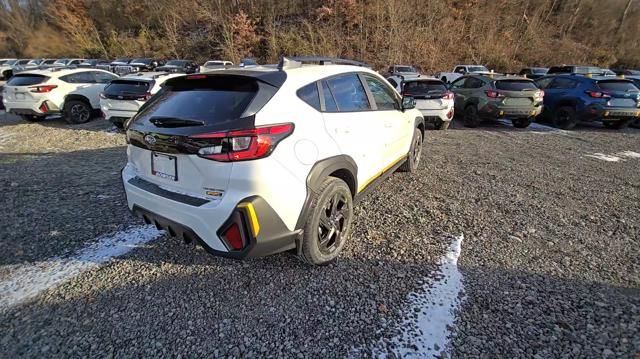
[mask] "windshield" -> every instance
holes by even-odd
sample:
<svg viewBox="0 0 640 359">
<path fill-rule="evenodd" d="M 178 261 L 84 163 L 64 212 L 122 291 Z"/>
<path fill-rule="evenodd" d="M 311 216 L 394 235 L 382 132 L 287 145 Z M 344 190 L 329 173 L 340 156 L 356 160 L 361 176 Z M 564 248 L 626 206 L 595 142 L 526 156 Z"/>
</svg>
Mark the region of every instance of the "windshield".
<svg viewBox="0 0 640 359">
<path fill-rule="evenodd" d="M 125 58 L 117 58 L 112 62 L 128 63 L 130 60 L 131 59 Z"/>
<path fill-rule="evenodd" d="M 185 66 L 187 63 L 187 61 L 183 60 L 171 60 L 166 63 L 167 66 Z"/>
<path fill-rule="evenodd" d="M 482 66 L 468 66 L 468 72 L 489 72 L 489 71 L 486 67 Z"/>
<path fill-rule="evenodd" d="M 135 59 L 131 60 L 131 63 L 137 63 L 148 64 L 152 62 L 152 59 L 148 58 L 141 58 L 139 59 Z"/>
<path fill-rule="evenodd" d="M 607 80 L 605 81 L 598 81 L 598 86 L 603 90 L 611 91 L 630 92 L 638 92 L 639 90 L 633 83 L 629 81 L 619 80 Z"/>
<path fill-rule="evenodd" d="M 209 67 L 224 66 L 224 62 L 220 61 L 209 61 L 204 64 L 205 67 Z"/>
<path fill-rule="evenodd" d="M 60 59 L 58 60 L 57 60 L 53 63 L 56 64 L 63 64 L 63 65 L 67 63 L 70 60 L 66 59 Z"/>
<path fill-rule="evenodd" d="M 15 63 L 19 60 L 10 60 L 5 63 L 7 65 L 12 65 L 17 64 Z"/>
<path fill-rule="evenodd" d="M 414 68 L 410 66 L 396 66 L 396 71 L 399 72 L 416 72 L 415 68 Z"/>
<path fill-rule="evenodd" d="M 52 64 L 57 60 L 53 59 L 51 59 L 43 61 L 43 64 Z"/>
</svg>

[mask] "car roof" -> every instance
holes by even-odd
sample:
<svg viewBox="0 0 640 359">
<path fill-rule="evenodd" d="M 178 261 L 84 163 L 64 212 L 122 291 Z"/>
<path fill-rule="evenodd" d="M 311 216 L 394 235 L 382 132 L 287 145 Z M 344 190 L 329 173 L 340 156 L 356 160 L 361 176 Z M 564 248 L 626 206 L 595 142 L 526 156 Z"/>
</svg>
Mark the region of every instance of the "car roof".
<svg viewBox="0 0 640 359">
<path fill-rule="evenodd" d="M 127 74 L 119 78 L 121 79 L 130 80 L 155 80 L 159 78 L 168 79 L 168 78 L 177 77 L 185 74 L 156 71 L 152 72 L 142 72 Z"/>
<path fill-rule="evenodd" d="M 19 73 L 22 74 L 26 74 L 43 75 L 49 77 L 56 78 L 67 75 L 82 72 L 95 71 L 113 74 L 110 72 L 98 69 L 81 69 L 83 68 L 71 69 L 63 68 L 61 69 L 54 69 L 34 70 L 30 70 Z"/>
</svg>

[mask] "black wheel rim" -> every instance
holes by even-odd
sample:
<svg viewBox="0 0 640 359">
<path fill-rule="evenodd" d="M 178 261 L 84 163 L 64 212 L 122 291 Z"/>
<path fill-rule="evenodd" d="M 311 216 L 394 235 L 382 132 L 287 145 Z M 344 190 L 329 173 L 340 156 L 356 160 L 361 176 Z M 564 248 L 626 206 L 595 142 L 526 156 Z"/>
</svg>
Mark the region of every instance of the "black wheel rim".
<svg viewBox="0 0 640 359">
<path fill-rule="evenodd" d="M 322 254 L 329 255 L 334 253 L 342 244 L 349 214 L 348 201 L 345 193 L 339 192 L 333 195 L 325 204 L 321 211 L 318 229 L 318 233 L 319 249 Z"/>
<path fill-rule="evenodd" d="M 86 106 L 79 104 L 77 104 L 72 106 L 71 111 L 71 116 L 75 123 L 76 122 L 87 122 L 90 116 L 90 113 Z"/>
<path fill-rule="evenodd" d="M 464 117 L 465 121 L 469 122 L 473 122 L 475 118 L 475 111 L 473 107 L 469 107 L 465 110 Z"/>
<path fill-rule="evenodd" d="M 570 122 L 571 118 L 570 114 L 567 111 L 563 110 L 559 110 L 557 114 L 557 121 L 558 125 L 564 126 Z"/>
<path fill-rule="evenodd" d="M 414 137 L 412 148 L 412 159 L 411 159 L 414 165 L 417 166 L 419 162 L 421 157 L 422 147 L 421 141 L 422 137 L 420 133 L 417 133 Z"/>
</svg>

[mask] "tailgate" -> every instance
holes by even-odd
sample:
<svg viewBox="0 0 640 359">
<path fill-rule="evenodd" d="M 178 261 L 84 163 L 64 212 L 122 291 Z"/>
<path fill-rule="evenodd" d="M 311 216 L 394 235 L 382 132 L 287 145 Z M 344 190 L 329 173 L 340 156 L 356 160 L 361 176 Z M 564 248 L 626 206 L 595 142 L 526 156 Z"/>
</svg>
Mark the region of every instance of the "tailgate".
<svg viewBox="0 0 640 359">
<path fill-rule="evenodd" d="M 443 109 L 447 107 L 445 100 L 441 99 L 424 99 L 416 98 L 416 108 L 420 110 L 436 110 Z"/>
<path fill-rule="evenodd" d="M 533 106 L 536 102 L 540 102 L 542 99 L 540 90 L 536 87 L 534 82 L 528 79 L 523 79 L 516 78 L 512 79 L 499 80 L 495 82 L 495 88 L 503 98 L 502 103 L 504 106 L 515 107 L 528 107 Z"/>
<path fill-rule="evenodd" d="M 143 101 L 129 100 L 121 100 L 107 99 L 103 99 L 102 102 L 103 106 L 110 110 L 121 111 L 137 112 L 144 102 Z"/>
</svg>

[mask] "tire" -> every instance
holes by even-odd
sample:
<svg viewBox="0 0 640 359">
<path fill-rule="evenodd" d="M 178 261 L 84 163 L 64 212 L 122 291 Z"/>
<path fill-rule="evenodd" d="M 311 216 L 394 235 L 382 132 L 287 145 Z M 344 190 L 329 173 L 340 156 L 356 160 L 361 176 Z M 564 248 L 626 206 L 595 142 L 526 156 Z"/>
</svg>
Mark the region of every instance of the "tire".
<svg viewBox="0 0 640 359">
<path fill-rule="evenodd" d="M 512 123 L 515 128 L 526 128 L 532 123 L 532 119 L 530 118 L 518 118 L 520 119 L 516 119 L 512 120 Z"/>
<path fill-rule="evenodd" d="M 634 120 L 628 125 L 633 128 L 637 128 L 640 129 L 640 119 L 636 119 L 638 120 Z"/>
<path fill-rule="evenodd" d="M 577 116 L 573 107 L 567 106 L 563 106 L 556 109 L 553 115 L 552 123 L 554 127 L 563 129 L 564 130 L 569 130 L 574 129 L 578 122 Z"/>
<path fill-rule="evenodd" d="M 12 70 L 8 70 L 2 73 L 3 80 L 4 79 L 6 81 L 10 79 L 13 75 L 13 71 Z"/>
<path fill-rule="evenodd" d="M 449 126 L 451 121 L 439 121 L 439 122 L 435 124 L 435 128 L 438 130 L 447 130 Z"/>
<path fill-rule="evenodd" d="M 64 117 L 65 121 L 71 124 L 80 124 L 88 122 L 91 120 L 93 110 L 89 104 L 83 101 L 79 100 L 71 100 L 65 104 L 64 109 Z"/>
<path fill-rule="evenodd" d="M 480 119 L 478 115 L 478 111 L 476 106 L 474 105 L 469 105 L 464 109 L 463 118 L 464 127 L 475 128 L 480 124 Z"/>
<path fill-rule="evenodd" d="M 39 122 L 44 120 L 45 118 L 44 116 L 26 115 L 22 115 L 21 117 L 24 121 L 31 122 Z"/>
<path fill-rule="evenodd" d="M 629 125 L 630 121 L 626 120 L 620 120 L 616 121 L 603 121 L 603 126 L 608 129 L 615 129 L 617 130 L 625 128 Z"/>
<path fill-rule="evenodd" d="M 322 184 L 320 189 L 310 205 L 310 214 L 305 223 L 302 244 L 301 256 L 303 260 L 312 265 L 326 265 L 336 260 L 346 242 L 350 237 L 353 218 L 353 205 L 352 194 L 348 186 L 343 180 L 333 177 L 328 177 Z"/>
<path fill-rule="evenodd" d="M 399 171 L 404 172 L 415 172 L 419 166 L 423 145 L 423 137 L 422 133 L 419 128 L 415 128 L 408 156 L 405 162 L 400 166 Z"/>
</svg>

